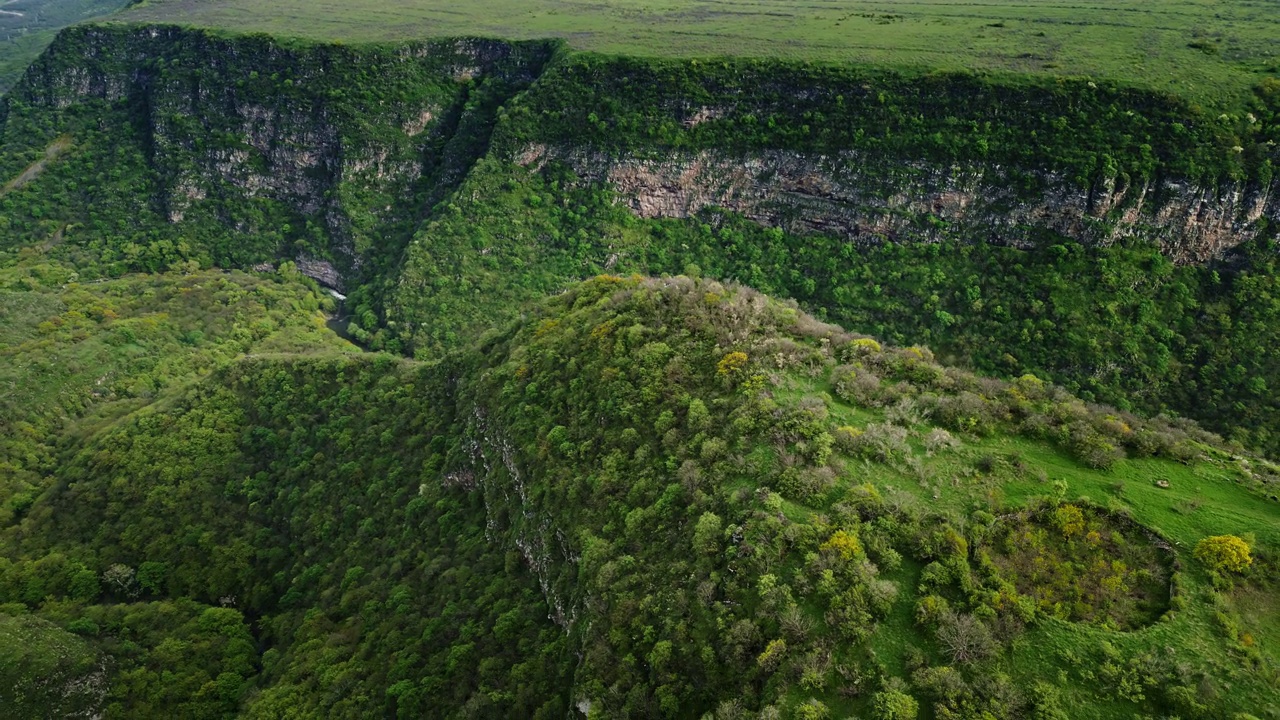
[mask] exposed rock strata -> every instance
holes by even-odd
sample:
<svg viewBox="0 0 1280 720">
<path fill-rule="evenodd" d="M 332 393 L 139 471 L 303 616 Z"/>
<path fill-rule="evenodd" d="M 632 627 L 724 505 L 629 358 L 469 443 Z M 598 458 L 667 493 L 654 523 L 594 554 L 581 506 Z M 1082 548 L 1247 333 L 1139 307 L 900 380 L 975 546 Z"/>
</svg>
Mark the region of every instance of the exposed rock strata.
<svg viewBox="0 0 1280 720">
<path fill-rule="evenodd" d="M 1022 247 L 1032 244 L 1038 231 L 1050 230 L 1088 244 L 1108 244 L 1134 237 L 1156 242 L 1177 262 L 1194 263 L 1220 258 L 1256 234 L 1259 218 L 1280 219 L 1280 194 L 1273 185 L 1263 190 L 1230 185 L 1217 192 L 1170 181 L 1118 187 L 1114 182 L 1089 192 L 1056 175 L 1042 175 L 1040 197 L 1030 200 L 1000 167 L 945 167 L 919 162 L 898 163 L 846 153 L 835 155 L 810 155 L 779 150 L 740 155 L 711 152 L 674 152 L 659 159 L 632 157 L 613 158 L 581 148 L 530 146 L 515 158 L 522 164 L 535 167 L 550 160 L 565 162 L 587 180 L 610 183 L 636 214 L 646 218 L 688 218 L 712 206 L 734 211 L 763 224 L 796 233 L 823 232 L 845 237 L 859 243 L 894 241 L 936 242 L 945 237 L 966 237 Z"/>
</svg>

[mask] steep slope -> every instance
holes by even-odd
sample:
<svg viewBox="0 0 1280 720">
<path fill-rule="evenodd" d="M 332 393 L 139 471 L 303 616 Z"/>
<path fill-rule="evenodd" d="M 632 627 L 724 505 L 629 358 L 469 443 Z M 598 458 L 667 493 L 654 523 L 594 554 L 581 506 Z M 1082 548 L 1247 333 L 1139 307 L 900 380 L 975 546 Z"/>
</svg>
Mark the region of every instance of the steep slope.
<svg viewBox="0 0 1280 720">
<path fill-rule="evenodd" d="M 487 144 L 487 129 L 497 105 L 531 80 L 551 52 L 551 44 L 464 40 L 360 48 L 290 43 L 260 36 L 227 38 L 169 27 L 133 28 L 83 26 L 67 30 L 30 69 L 8 99 L 3 128 L 3 172 L 14 177 L 59 137 L 72 148 L 60 162 L 51 163 L 10 195 L 10 233 L 5 246 L 42 242 L 55 233 L 68 244 L 95 243 L 91 264 L 111 272 L 118 267 L 153 270 L 179 260 L 244 267 L 283 256 L 299 259 L 303 271 L 336 288 L 369 261 L 385 272 L 420 217 Z"/>
<path fill-rule="evenodd" d="M 332 301 L 306 285 L 290 265 L 271 277 L 210 270 L 126 276 L 106 281 L 83 283 L 74 267 L 29 250 L 16 256 L 0 252 L 0 420 L 0 525 L 19 517 L 49 485 L 60 462 L 59 445 L 71 438 L 82 437 L 151 402 L 168 391 L 207 376 L 212 370 L 248 352 L 359 351 L 324 327 L 326 309 L 332 310 Z"/>
<path fill-rule="evenodd" d="M 1274 181 L 1280 83 L 1261 82 L 1246 110 L 1216 114 L 1172 96 L 1099 82 L 962 74 L 925 74 L 759 61 L 656 61 L 557 51 L 553 43 L 464 40 L 349 47 L 163 27 L 108 26 L 68 29 L 5 102 L 1 154 L 3 247 L 44 247 L 88 278 L 173 267 L 254 266 L 290 258 L 305 273 L 349 295 L 353 336 L 370 347 L 427 358 L 464 345 L 529 301 L 597 272 L 701 272 L 797 299 L 811 312 L 900 342 L 928 344 L 949 360 L 1010 378 L 1031 372 L 1081 395 L 1152 415 L 1169 411 L 1194 417 L 1240 442 L 1276 453 L 1280 365 L 1267 349 L 1279 341 L 1274 241 L 1280 204 Z"/>
<path fill-rule="evenodd" d="M 904 342 L 927 343 L 950 358 L 992 373 L 1049 377 L 1088 397 L 1154 414 L 1170 410 L 1195 417 L 1245 442 L 1275 450 L 1277 368 L 1265 348 L 1276 340 L 1274 240 L 1280 208 L 1273 175 L 1280 84 L 1261 85 L 1250 115 L 1213 117 L 1174 98 L 1082 81 L 1050 84 L 966 75 L 910 76 L 871 70 L 819 68 L 755 62 L 659 62 L 578 54 L 553 65 L 505 115 L 495 134 L 493 151 L 446 209 L 428 221 L 408 249 L 398 291 L 388 300 L 387 319 L 404 345 L 430 355 L 518 302 L 592 271 L 680 272 L 692 268 L 798 299 L 812 312 Z"/>
<path fill-rule="evenodd" d="M 921 348 L 887 349 L 744 288 L 682 278 L 606 278 L 586 282 L 539 304 L 522 321 L 434 364 L 376 355 L 345 358 L 265 356 L 242 360 L 178 397 L 157 404 L 93 439 L 58 472 L 58 485 L 3 535 L 0 593 L 6 612 L 34 612 L 88 638 L 117 662 L 104 704 L 108 716 L 165 714 L 182 698 L 184 716 L 337 716 L 564 717 L 571 707 L 594 717 L 840 715 L 910 718 L 921 703 L 940 716 L 1121 717 L 1138 712 L 1214 717 L 1233 712 L 1266 713 L 1276 674 L 1273 629 L 1230 609 L 1239 592 L 1266 592 L 1280 538 L 1274 465 L 1225 452 L 1205 433 L 1088 406 L 1032 377 L 1005 384 L 938 366 Z M 1250 574 L 1214 580 L 1191 551 L 1205 535 L 1246 535 L 1254 557 Z M 173 635 L 124 643 L 151 614 L 169 617 Z M 1037 576 L 1036 556 L 1075 573 Z M 243 655 L 250 631 L 261 654 Z M 175 653 L 177 642 L 205 654 Z"/>
</svg>

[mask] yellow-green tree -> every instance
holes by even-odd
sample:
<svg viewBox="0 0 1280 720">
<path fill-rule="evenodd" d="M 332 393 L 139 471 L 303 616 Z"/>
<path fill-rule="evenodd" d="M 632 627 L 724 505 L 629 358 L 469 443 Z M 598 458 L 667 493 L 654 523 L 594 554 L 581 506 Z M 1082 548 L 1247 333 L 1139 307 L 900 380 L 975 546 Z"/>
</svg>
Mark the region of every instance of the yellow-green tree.
<svg viewBox="0 0 1280 720">
<path fill-rule="evenodd" d="M 1221 573 L 1230 572 L 1240 573 L 1252 564 L 1249 544 L 1242 539 L 1233 535 L 1222 535 L 1203 538 L 1197 545 L 1194 552 L 1195 557 L 1215 572 Z"/>
</svg>

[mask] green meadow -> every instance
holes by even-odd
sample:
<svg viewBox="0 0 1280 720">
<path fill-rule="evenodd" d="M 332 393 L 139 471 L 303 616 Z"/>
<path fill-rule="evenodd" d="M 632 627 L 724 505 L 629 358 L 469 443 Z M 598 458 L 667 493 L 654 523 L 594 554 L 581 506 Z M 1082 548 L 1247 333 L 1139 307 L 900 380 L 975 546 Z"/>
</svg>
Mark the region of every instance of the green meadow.
<svg viewBox="0 0 1280 720">
<path fill-rule="evenodd" d="M 1131 0 L 1078 4 L 1035 0 L 974 2 L 861 2 L 846 0 L 618 0 L 606 3 L 587 0 L 476 0 L 465 3 L 424 0 L 390 3 L 372 0 L 149 0 L 119 16 L 124 21 L 177 23 L 203 27 L 352 42 L 462 35 L 526 38 L 560 37 L 577 49 L 647 56 L 763 56 L 822 62 L 855 62 L 905 68 L 978 70 L 1108 78 L 1188 96 L 1210 104 L 1234 103 L 1266 73 L 1276 74 L 1280 56 L 1280 14 L 1273 3 L 1256 0 L 1146 2 Z"/>
</svg>

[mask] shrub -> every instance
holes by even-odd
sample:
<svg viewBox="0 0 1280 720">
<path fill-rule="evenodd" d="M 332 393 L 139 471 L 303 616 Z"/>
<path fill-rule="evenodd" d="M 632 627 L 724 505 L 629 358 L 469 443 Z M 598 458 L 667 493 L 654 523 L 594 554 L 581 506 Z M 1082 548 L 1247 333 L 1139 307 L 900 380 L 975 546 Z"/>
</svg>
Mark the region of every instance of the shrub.
<svg viewBox="0 0 1280 720">
<path fill-rule="evenodd" d="M 920 579 L 920 587 L 922 592 L 926 589 L 938 589 L 944 587 L 954 579 L 952 571 L 944 564 L 935 560 L 927 564 L 922 571 Z"/>
<path fill-rule="evenodd" d="M 721 376 L 729 376 L 735 374 L 747 365 L 748 359 L 747 353 L 738 351 L 727 353 L 717 364 L 717 373 Z"/>
<path fill-rule="evenodd" d="M 847 361 L 855 358 L 859 358 L 881 353 L 883 348 L 876 340 L 869 338 L 858 338 L 849 342 L 840 351 L 841 359 Z"/>
<path fill-rule="evenodd" d="M 908 427 L 920 424 L 923 419 L 923 414 L 915 398 L 905 397 L 885 411 L 885 419 L 892 424 Z"/>
<path fill-rule="evenodd" d="M 914 720 L 918 717 L 919 709 L 917 701 L 911 696 L 899 690 L 891 689 L 874 694 L 873 699 L 873 719 L 878 720 Z"/>
<path fill-rule="evenodd" d="M 882 400 L 881 379 L 869 370 L 843 367 L 837 369 L 834 387 L 836 395 L 846 402 L 866 407 L 877 406 Z"/>
<path fill-rule="evenodd" d="M 880 423 L 873 423 L 855 440 L 855 451 L 861 455 L 882 462 L 907 456 L 910 452 L 910 448 L 907 442 L 908 431 L 904 428 L 892 425 Z"/>
<path fill-rule="evenodd" d="M 1068 538 L 1081 534 L 1085 526 L 1085 518 L 1080 508 L 1074 505 L 1066 504 L 1055 509 L 1053 516 L 1053 523 L 1062 534 Z"/>
<path fill-rule="evenodd" d="M 923 597 L 916 603 L 915 614 L 916 623 L 924 627 L 936 627 L 944 617 L 950 614 L 950 603 L 943 597 L 931 594 Z"/>
<path fill-rule="evenodd" d="M 865 598 L 873 614 L 881 618 L 887 617 L 899 594 L 899 586 L 896 582 L 880 579 L 869 581 L 865 590 Z"/>
<path fill-rule="evenodd" d="M 1194 553 L 1195 557 L 1215 573 L 1242 572 L 1252 564 L 1251 548 L 1243 539 L 1233 535 L 1223 535 L 1204 538 L 1196 546 Z"/>
<path fill-rule="evenodd" d="M 938 398 L 931 414 L 936 422 L 954 431 L 986 434 L 992 429 L 993 419 L 987 403 L 980 395 L 967 391 L 963 391 L 954 396 Z"/>
<path fill-rule="evenodd" d="M 833 434 L 835 444 L 844 452 L 851 453 L 856 451 L 857 447 L 857 439 L 864 433 L 861 429 L 848 425 L 837 427 Z"/>
<path fill-rule="evenodd" d="M 95 636 L 99 634 L 100 630 L 99 626 L 94 622 L 87 618 L 79 618 L 70 622 L 66 628 L 69 632 L 79 635 L 86 636 Z"/>
<path fill-rule="evenodd" d="M 1090 467 L 1097 469 L 1108 469 L 1123 457 L 1123 451 L 1108 437 L 1097 432 L 1085 422 L 1078 422 L 1069 426 L 1067 443 L 1072 453 L 1081 461 Z"/>
<path fill-rule="evenodd" d="M 935 428 L 924 437 L 923 442 L 927 452 L 934 453 L 943 450 L 947 450 L 954 449 L 960 446 L 960 442 L 949 432 L 941 428 Z"/>
</svg>

